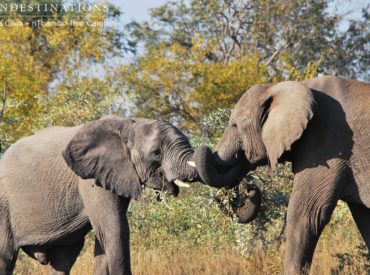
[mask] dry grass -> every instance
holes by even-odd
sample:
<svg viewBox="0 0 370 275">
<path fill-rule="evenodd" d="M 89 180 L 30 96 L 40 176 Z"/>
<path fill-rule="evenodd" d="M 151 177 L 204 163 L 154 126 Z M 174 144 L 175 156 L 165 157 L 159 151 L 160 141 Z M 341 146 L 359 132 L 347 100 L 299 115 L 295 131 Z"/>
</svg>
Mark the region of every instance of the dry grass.
<svg viewBox="0 0 370 275">
<path fill-rule="evenodd" d="M 193 195 L 186 204 L 184 200 L 174 200 L 171 209 L 162 204 L 154 204 L 149 208 L 142 208 L 135 212 L 143 215 L 130 217 L 131 237 L 131 256 L 133 273 L 139 275 L 154 274 L 187 274 L 210 274 L 214 275 L 223 274 L 231 275 L 236 274 L 281 274 L 284 256 L 284 244 L 279 248 L 274 248 L 271 244 L 268 250 L 264 251 L 256 249 L 253 255 L 249 257 L 242 256 L 233 250 L 235 242 L 227 228 L 232 225 L 229 220 L 217 215 L 219 211 L 208 206 L 201 208 L 199 202 L 196 207 L 190 207 L 189 204 L 197 205 Z M 311 274 L 319 275 L 360 274 L 370 274 L 370 263 L 367 251 L 355 225 L 346 207 L 337 207 L 330 224 L 325 228 L 316 249 Z M 72 275 L 84 275 L 93 273 L 93 235 L 89 233 L 85 247 L 72 270 Z M 18 259 L 15 274 L 27 275 L 42 274 L 49 274 L 49 267 L 40 265 L 34 260 L 22 254 Z M 194 223 L 191 223 L 190 217 L 194 219 Z M 203 212 L 204 216 L 196 216 Z M 179 226 L 183 224 L 187 226 L 183 228 Z"/>
<path fill-rule="evenodd" d="M 206 245 L 202 247 L 184 248 L 180 246 L 176 249 L 175 243 L 169 250 L 157 249 L 146 249 L 143 247 L 132 247 L 132 265 L 133 273 L 138 275 L 155 274 L 223 274 L 227 275 L 238 274 L 280 274 L 282 269 L 282 264 L 284 245 L 280 250 L 262 251 L 258 251 L 251 257 L 244 257 L 236 253 L 230 247 L 226 247 L 216 250 Z M 366 269 L 367 262 L 365 258 L 354 255 L 355 246 L 354 242 L 348 238 L 340 238 L 340 236 L 331 232 L 327 232 L 320 242 L 317 248 L 311 274 L 369 274 L 369 270 Z M 88 244 L 84 251 L 78 259 L 72 270 L 72 275 L 79 275 L 92 274 L 93 258 L 92 254 L 93 249 L 91 244 Z M 33 260 L 26 258 L 18 260 L 16 270 L 16 274 L 49 274 L 49 268 L 38 264 Z M 337 254 L 344 255 L 344 262 L 334 255 Z"/>
<path fill-rule="evenodd" d="M 240 255 L 227 248 L 221 251 L 214 251 L 210 248 L 179 249 L 176 253 L 169 255 L 163 251 L 155 249 L 147 250 L 141 248 L 132 250 L 132 265 L 133 273 L 138 275 L 155 274 L 213 274 L 267 274 L 278 273 L 279 269 L 280 261 L 261 253 L 252 258 L 247 258 Z M 26 258 L 17 262 L 16 274 L 49 274 L 49 267 L 40 265 L 31 259 Z M 92 274 L 93 257 L 92 256 L 92 246 L 87 251 L 80 256 L 77 261 L 72 270 L 72 275 L 79 275 Z"/>
</svg>

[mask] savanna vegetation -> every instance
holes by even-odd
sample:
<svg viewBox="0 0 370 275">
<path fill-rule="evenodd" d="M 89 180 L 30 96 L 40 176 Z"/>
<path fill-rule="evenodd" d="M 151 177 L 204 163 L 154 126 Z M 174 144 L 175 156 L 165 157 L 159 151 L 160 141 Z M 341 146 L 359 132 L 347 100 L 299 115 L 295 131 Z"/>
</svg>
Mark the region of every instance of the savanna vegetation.
<svg viewBox="0 0 370 275">
<path fill-rule="evenodd" d="M 0 23 L 10 20 L 28 23 L 21 26 L 0 26 L 0 155 L 15 141 L 40 129 L 53 125 L 73 126 L 109 114 L 168 119 L 188 134 L 194 146 L 205 144 L 214 145 L 222 133 L 233 105 L 250 86 L 257 83 L 307 79 L 320 74 L 334 74 L 370 81 L 370 22 L 369 5 L 360 11 L 342 10 L 341 5 L 351 6 L 351 0 L 286 1 L 258 0 L 191 0 L 187 1 L 168 1 L 163 5 L 151 10 L 149 20 L 122 25 L 120 11 L 111 4 L 107 10 L 93 10 L 80 13 L 60 10 L 31 17 L 18 12 L 0 18 Z M 228 213 L 230 202 L 235 199 L 233 190 L 218 190 L 196 183 L 190 189 L 182 190 L 177 199 L 163 193 L 163 202 L 157 202 L 155 193 L 147 189 L 142 201 L 132 203 L 129 211 L 131 235 L 133 273 L 139 274 L 278 274 L 281 270 L 284 248 L 284 218 L 292 183 L 290 165 L 282 165 L 273 173 L 263 167 L 249 175 L 245 181 L 256 183 L 263 192 L 263 208 L 258 218 L 249 225 L 240 225 L 214 201 L 216 192 L 223 192 L 225 198 L 221 206 Z M 330 224 L 325 230 L 316 250 L 312 274 L 367 274 L 370 269 L 369 255 L 345 204 L 341 202 L 335 211 Z M 92 274 L 93 258 L 93 232 L 86 239 L 85 248 L 72 270 L 72 274 Z M 48 274 L 48 269 L 20 252 L 15 274 Z M 34 20 L 68 22 L 72 19 L 90 22 L 105 22 L 105 25 L 63 26 L 32 25 Z M 63 3 L 62 0 L 42 0 L 34 3 Z M 30 1 L 18 0 L 17 4 Z"/>
</svg>

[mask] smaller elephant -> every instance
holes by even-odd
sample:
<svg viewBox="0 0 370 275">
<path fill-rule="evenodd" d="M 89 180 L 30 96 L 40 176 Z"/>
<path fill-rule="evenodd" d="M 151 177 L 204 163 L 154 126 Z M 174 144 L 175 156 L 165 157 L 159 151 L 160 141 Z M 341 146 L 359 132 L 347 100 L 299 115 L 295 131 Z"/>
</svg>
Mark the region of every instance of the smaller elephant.
<svg viewBox="0 0 370 275">
<path fill-rule="evenodd" d="M 52 274 L 68 274 L 84 244 L 84 236 L 93 228 L 96 232 L 94 258 L 94 274 L 131 274 L 129 240 L 129 229 L 126 214 L 130 199 L 139 199 L 143 187 L 147 186 L 156 190 L 167 190 L 176 196 L 179 192 L 179 185 L 183 185 L 183 181 L 192 182 L 198 179 L 197 170 L 187 164 L 194 154 L 186 136 L 168 122 L 144 119 L 133 119 L 110 116 L 71 128 L 59 127 L 51 127 L 18 141 L 7 150 L 0 161 L 0 274 L 12 274 L 19 249 L 23 249 L 29 255 L 43 264 L 51 264 Z"/>
<path fill-rule="evenodd" d="M 216 148 L 214 155 L 208 147 L 201 147 L 196 150 L 193 158 L 199 174 L 204 182 L 216 187 L 235 186 L 247 172 L 261 165 L 269 165 L 273 170 L 278 162 L 291 161 L 294 175 L 293 188 L 287 211 L 287 242 L 284 266 L 285 274 L 300 274 L 309 271 L 316 245 L 325 226 L 329 221 L 339 199 L 347 203 L 358 228 L 369 249 L 370 247 L 370 88 L 369 83 L 333 76 L 325 76 L 299 82 L 293 81 L 256 85 L 247 90 L 235 106 L 230 118 L 229 124 Z"/>
</svg>

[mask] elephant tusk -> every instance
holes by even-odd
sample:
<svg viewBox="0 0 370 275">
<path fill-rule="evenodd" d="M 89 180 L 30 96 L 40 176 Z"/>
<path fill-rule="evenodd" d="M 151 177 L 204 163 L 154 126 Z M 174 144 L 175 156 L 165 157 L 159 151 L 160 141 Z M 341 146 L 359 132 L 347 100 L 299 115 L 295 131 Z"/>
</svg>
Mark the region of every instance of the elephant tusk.
<svg viewBox="0 0 370 275">
<path fill-rule="evenodd" d="M 175 183 L 178 187 L 182 187 L 189 188 L 190 186 L 189 184 L 185 183 L 182 181 L 178 179 L 174 180 L 174 185 Z"/>
<path fill-rule="evenodd" d="M 196 166 L 194 161 L 188 161 L 187 164 L 193 167 L 197 167 Z"/>
</svg>

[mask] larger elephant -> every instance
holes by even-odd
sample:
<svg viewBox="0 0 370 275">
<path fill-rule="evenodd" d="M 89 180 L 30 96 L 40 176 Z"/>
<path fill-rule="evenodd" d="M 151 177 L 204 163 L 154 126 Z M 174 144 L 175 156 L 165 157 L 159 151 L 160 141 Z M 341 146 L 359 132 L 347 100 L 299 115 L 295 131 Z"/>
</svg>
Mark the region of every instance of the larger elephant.
<svg viewBox="0 0 370 275">
<path fill-rule="evenodd" d="M 175 183 L 195 181 L 198 177 L 197 171 L 185 163 L 194 155 L 187 138 L 176 128 L 167 122 L 142 119 L 130 119 L 111 116 L 79 126 L 71 128 L 57 127 L 48 128 L 17 142 L 8 149 L 0 161 L 0 274 L 12 273 L 20 247 L 43 264 L 50 263 L 53 274 L 68 274 L 79 253 L 83 246 L 85 234 L 93 228 L 96 234 L 94 268 L 94 274 L 130 274 L 129 230 L 126 214 L 130 199 L 139 199 L 143 185 L 156 189 L 167 189 L 176 196 L 179 190 Z"/>
<path fill-rule="evenodd" d="M 285 274 L 298 274 L 309 270 L 315 247 L 322 231 L 329 220 L 338 200 L 347 202 L 357 226 L 369 249 L 370 247 L 370 84 L 358 81 L 332 76 L 325 76 L 299 82 L 290 81 L 273 84 L 252 86 L 240 99 L 233 110 L 228 126 L 219 143 L 214 154 L 205 146 L 197 149 L 194 157 L 199 174 L 204 181 L 213 186 L 235 185 L 244 174 L 257 166 L 269 164 L 273 170 L 278 162 L 291 161 L 294 175 L 294 182 L 287 215 L 287 244 L 284 267 Z"/>
</svg>

